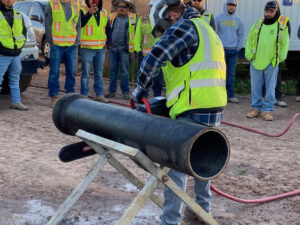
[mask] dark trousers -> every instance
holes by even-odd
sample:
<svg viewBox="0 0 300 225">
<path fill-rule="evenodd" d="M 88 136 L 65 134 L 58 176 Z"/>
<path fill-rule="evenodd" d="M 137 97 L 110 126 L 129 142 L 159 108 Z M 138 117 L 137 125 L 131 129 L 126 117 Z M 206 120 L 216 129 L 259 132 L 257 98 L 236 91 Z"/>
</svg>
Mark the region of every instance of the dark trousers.
<svg viewBox="0 0 300 225">
<path fill-rule="evenodd" d="M 296 96 L 300 96 L 300 74 L 299 72 L 298 79 L 298 80 L 296 88 Z"/>
</svg>

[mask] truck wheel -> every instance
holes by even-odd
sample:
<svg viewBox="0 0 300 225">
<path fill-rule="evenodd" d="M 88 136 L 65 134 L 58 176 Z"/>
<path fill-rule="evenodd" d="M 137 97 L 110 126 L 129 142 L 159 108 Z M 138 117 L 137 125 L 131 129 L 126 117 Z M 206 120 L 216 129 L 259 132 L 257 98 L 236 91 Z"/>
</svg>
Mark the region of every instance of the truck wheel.
<svg viewBox="0 0 300 225">
<path fill-rule="evenodd" d="M 44 55 L 48 52 L 50 52 L 50 43 L 45 39 L 44 38 L 42 45 L 42 54 Z"/>
<path fill-rule="evenodd" d="M 20 80 L 19 83 L 20 87 L 20 91 L 21 93 L 25 91 L 28 87 L 30 84 L 32 79 L 32 75 L 22 75 L 24 76 L 20 76 Z M 5 74 L 2 84 L 2 89 L 1 93 L 7 95 L 11 94 L 10 93 L 10 89 L 9 87 L 7 74 Z"/>
</svg>

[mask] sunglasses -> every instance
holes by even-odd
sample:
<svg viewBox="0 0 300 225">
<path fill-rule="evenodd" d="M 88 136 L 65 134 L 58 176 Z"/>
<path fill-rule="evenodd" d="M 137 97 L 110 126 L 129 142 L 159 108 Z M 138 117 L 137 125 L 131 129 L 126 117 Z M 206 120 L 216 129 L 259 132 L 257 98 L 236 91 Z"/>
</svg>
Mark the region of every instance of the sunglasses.
<svg viewBox="0 0 300 225">
<path fill-rule="evenodd" d="M 119 9 L 123 8 L 124 9 L 128 8 L 128 6 L 120 5 L 118 7 Z"/>
<path fill-rule="evenodd" d="M 199 3 L 203 0 L 191 0 L 194 2 L 198 2 Z"/>
</svg>

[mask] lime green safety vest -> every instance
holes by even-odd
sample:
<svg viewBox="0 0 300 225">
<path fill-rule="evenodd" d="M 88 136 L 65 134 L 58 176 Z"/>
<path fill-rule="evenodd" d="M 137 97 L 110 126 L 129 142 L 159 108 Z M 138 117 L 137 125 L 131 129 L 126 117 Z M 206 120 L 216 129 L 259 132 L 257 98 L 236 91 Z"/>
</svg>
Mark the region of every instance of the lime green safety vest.
<svg viewBox="0 0 300 225">
<path fill-rule="evenodd" d="M 23 22 L 22 15 L 21 13 L 14 10 L 13 9 L 14 16 L 14 20 L 12 28 L 8 23 L 5 17 L 0 10 L 0 43 L 1 43 L 3 47 L 10 49 L 21 49 L 23 46 L 26 40 L 26 38 L 23 34 Z"/>
<path fill-rule="evenodd" d="M 200 19 L 191 19 L 197 29 L 199 37 L 199 45 L 195 54 L 189 62 L 182 66 L 176 68 L 169 60 L 163 70 L 164 78 L 166 86 L 167 103 L 167 107 L 170 108 L 170 117 L 174 119 L 180 114 L 186 111 L 194 109 L 209 109 L 225 107 L 227 103 L 226 82 L 226 65 L 224 55 L 224 50 L 221 41 L 217 35 L 207 23 Z"/>
<path fill-rule="evenodd" d="M 79 1 L 77 0 L 70 0 L 71 6 L 72 14 L 71 18 L 67 21 L 66 20 L 64 11 L 62 6 L 60 2 L 60 0 L 50 0 L 50 4 L 52 9 L 52 26 L 51 24 L 53 43 L 58 46 L 71 46 L 75 44 L 77 34 L 76 27 L 79 17 Z"/>
<path fill-rule="evenodd" d="M 134 50 L 134 42 L 135 34 L 136 18 L 136 14 L 132 13 L 133 12 L 128 12 L 129 24 L 129 42 L 129 52 L 133 52 Z M 116 11 L 110 15 L 110 21 L 109 23 L 112 29 L 114 21 L 118 14 L 118 12 Z"/>
<path fill-rule="evenodd" d="M 212 16 L 212 13 L 210 13 L 206 11 L 204 11 L 204 12 L 200 19 L 201 19 L 208 23 L 209 24 L 210 24 Z"/>
<path fill-rule="evenodd" d="M 252 60 L 256 53 L 258 45 L 260 31 L 262 27 L 264 20 L 264 18 L 260 18 L 253 27 L 249 33 L 245 49 L 245 56 L 249 61 Z M 278 20 L 278 24 L 277 37 L 276 43 L 274 47 L 275 56 L 272 61 L 272 66 L 274 67 L 279 64 L 279 51 L 280 53 L 283 46 L 284 39 L 283 34 L 284 31 L 287 27 L 287 22 L 289 21 L 289 17 L 280 16 Z"/>
<path fill-rule="evenodd" d="M 105 28 L 107 24 L 107 12 L 104 8 L 100 13 L 100 20 L 99 27 L 96 20 L 94 16 L 91 16 L 91 17 L 88 22 L 83 28 L 82 26 L 81 35 L 81 46 L 82 48 L 93 49 L 101 49 L 105 46 L 107 37 L 106 36 Z"/>
<path fill-rule="evenodd" d="M 140 17 L 137 24 L 135 35 L 134 45 L 134 49 L 137 53 L 138 52 L 142 51 L 144 57 L 148 52 L 149 52 L 158 39 L 153 36 L 152 33 L 153 27 L 151 23 L 150 22 L 150 18 L 148 17 Z"/>
</svg>

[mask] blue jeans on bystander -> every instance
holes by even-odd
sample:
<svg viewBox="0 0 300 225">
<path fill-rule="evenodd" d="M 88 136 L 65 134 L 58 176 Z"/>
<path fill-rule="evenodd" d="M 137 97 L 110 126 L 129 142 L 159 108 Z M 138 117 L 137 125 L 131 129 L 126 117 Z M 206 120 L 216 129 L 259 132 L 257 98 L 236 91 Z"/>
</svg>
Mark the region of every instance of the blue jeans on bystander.
<svg viewBox="0 0 300 225">
<path fill-rule="evenodd" d="M 0 55 L 0 92 L 1 90 L 1 86 L 3 79 L 4 76 L 7 70 L 10 90 L 11 103 L 14 104 L 19 103 L 21 102 L 20 95 L 20 89 L 19 84 L 20 76 L 22 69 L 21 61 L 20 56 L 6 56 Z"/>
<path fill-rule="evenodd" d="M 114 49 L 110 49 L 109 52 L 110 75 L 110 82 L 109 87 L 108 89 L 109 93 L 115 93 L 117 90 L 117 83 L 119 68 L 120 66 L 121 86 L 122 94 L 129 94 L 129 63 L 130 53 L 125 49 L 121 51 Z"/>
<path fill-rule="evenodd" d="M 271 63 L 266 69 L 262 70 L 256 70 L 253 66 L 253 62 L 251 62 L 250 66 L 251 88 L 251 92 L 252 100 L 251 107 L 259 111 L 266 112 L 270 112 L 274 110 L 275 98 L 275 89 L 277 80 L 278 66 L 273 67 Z M 262 98 L 262 87 L 265 82 L 266 92 L 264 100 L 263 102 Z"/>
<path fill-rule="evenodd" d="M 74 91 L 75 79 L 76 68 L 77 54 L 77 46 L 73 45 L 69 47 L 62 47 L 52 44 L 50 48 L 50 68 L 48 82 L 49 95 L 50 97 L 55 96 L 57 96 L 60 88 L 59 83 L 59 69 L 62 58 L 64 57 L 65 67 L 66 78 L 64 87 L 67 93 L 73 93 Z"/>
<path fill-rule="evenodd" d="M 238 55 L 238 51 L 234 49 L 225 49 L 226 70 L 226 82 L 227 96 L 228 98 L 232 98 L 235 97 L 234 87 L 235 75 L 237 63 Z"/>
<path fill-rule="evenodd" d="M 104 48 L 100 49 L 90 49 L 82 48 L 81 53 L 82 65 L 81 84 L 81 88 L 80 93 L 83 95 L 87 96 L 89 91 L 89 83 L 90 73 L 92 65 L 93 63 L 94 73 L 94 81 L 93 88 L 96 95 L 97 96 L 103 95 L 103 81 L 102 79 L 104 62 L 105 58 L 105 50 Z"/>
</svg>

